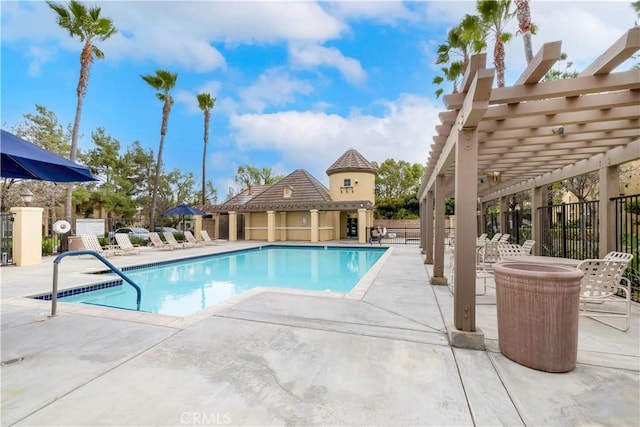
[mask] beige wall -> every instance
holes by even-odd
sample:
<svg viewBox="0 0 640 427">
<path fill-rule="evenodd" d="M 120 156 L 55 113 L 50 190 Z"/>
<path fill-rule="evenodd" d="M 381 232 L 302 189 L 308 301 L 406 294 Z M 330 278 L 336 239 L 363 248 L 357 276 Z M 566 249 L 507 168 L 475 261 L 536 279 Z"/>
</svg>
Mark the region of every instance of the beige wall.
<svg viewBox="0 0 640 427">
<path fill-rule="evenodd" d="M 330 196 L 333 201 L 344 201 L 365 200 L 375 203 L 375 174 L 370 172 L 338 172 L 329 176 L 329 184 Z M 351 179 L 351 187 L 344 187 L 344 179 Z"/>
<path fill-rule="evenodd" d="M 43 208 L 35 207 L 14 207 L 9 210 L 14 214 L 13 229 L 13 251 L 12 256 L 14 263 L 18 266 L 38 265 L 42 263 L 42 234 L 41 229 L 43 217 Z"/>
</svg>

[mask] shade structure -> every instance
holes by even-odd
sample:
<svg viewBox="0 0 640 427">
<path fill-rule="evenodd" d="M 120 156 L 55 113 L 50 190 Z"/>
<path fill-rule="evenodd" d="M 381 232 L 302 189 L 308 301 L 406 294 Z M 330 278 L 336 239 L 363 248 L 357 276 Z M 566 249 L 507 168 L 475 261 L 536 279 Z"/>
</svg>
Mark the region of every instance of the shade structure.
<svg viewBox="0 0 640 427">
<path fill-rule="evenodd" d="M 0 143 L 1 161 L 0 166 L 0 177 L 9 178 L 28 179 L 57 182 L 81 182 L 98 180 L 91 175 L 89 169 L 33 144 L 2 129 Z"/>
<path fill-rule="evenodd" d="M 200 210 L 187 205 L 188 204 L 181 204 L 162 212 L 162 215 L 206 215 L 206 212 Z"/>
</svg>

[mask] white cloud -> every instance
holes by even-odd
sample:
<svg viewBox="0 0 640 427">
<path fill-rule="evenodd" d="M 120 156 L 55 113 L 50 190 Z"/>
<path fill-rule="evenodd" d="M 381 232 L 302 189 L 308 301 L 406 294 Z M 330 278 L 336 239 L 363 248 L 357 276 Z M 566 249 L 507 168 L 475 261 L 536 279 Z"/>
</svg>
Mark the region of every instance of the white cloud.
<svg viewBox="0 0 640 427">
<path fill-rule="evenodd" d="M 208 81 L 198 86 L 192 90 L 179 89 L 175 91 L 174 96 L 173 94 L 174 101 L 184 105 L 186 110 L 191 113 L 199 113 L 202 111 L 199 107 L 197 99 L 197 95 L 201 93 L 209 93 L 212 98 L 216 98 L 214 109 L 217 113 L 219 105 L 218 98 L 216 94 L 220 92 L 222 85 L 222 83 L 218 81 Z"/>
<path fill-rule="evenodd" d="M 386 102 L 386 114 L 381 117 L 354 113 L 346 117 L 318 112 L 307 112 L 288 111 L 270 114 L 248 114 L 231 116 L 230 123 L 234 137 L 241 151 L 259 150 L 276 150 L 283 160 L 291 162 L 307 170 L 323 182 L 326 178 L 324 172 L 347 148 L 354 148 L 361 152 L 368 160 L 381 162 L 388 158 L 413 162 L 421 162 L 426 161 L 435 126 L 438 122 L 437 114 L 440 110 L 428 99 L 410 95 L 404 95 L 392 102 Z"/>
<path fill-rule="evenodd" d="M 111 18 L 119 32 L 100 45 L 108 61 L 122 59 L 151 60 L 163 66 L 180 66 L 192 71 L 203 72 L 225 66 L 225 61 L 215 44 L 270 43 L 285 41 L 295 41 L 321 43 L 338 37 L 347 28 L 344 24 L 324 11 L 318 4 L 311 2 L 168 2 L 149 1 L 119 2 L 100 2 L 101 16 Z M 79 51 L 82 45 L 77 40 L 71 39 L 66 32 L 57 26 L 53 11 L 43 2 L 2 2 L 2 33 L 3 43 L 25 40 L 32 44 L 54 40 L 66 49 Z"/>
<path fill-rule="evenodd" d="M 346 19 L 357 20 L 365 20 L 374 21 L 386 24 L 394 24 L 400 21 L 414 21 L 419 17 L 408 8 L 406 3 L 395 1 L 341 1 L 339 2 L 329 2 L 325 4 L 325 8 L 334 16 Z"/>
<path fill-rule="evenodd" d="M 343 75 L 346 80 L 351 83 L 361 83 L 365 80 L 367 75 L 357 60 L 352 58 L 346 57 L 337 49 L 333 47 L 330 48 L 317 45 L 300 45 L 292 44 L 289 49 L 290 59 L 293 66 L 304 69 L 310 69 L 322 66 L 330 67 L 338 69 Z"/>
<path fill-rule="evenodd" d="M 36 46 L 29 47 L 27 55 L 30 60 L 29 64 L 28 73 L 31 76 L 39 76 L 41 66 L 51 61 L 54 55 L 51 49 L 47 49 Z"/>
<path fill-rule="evenodd" d="M 304 81 L 292 78 L 288 73 L 281 69 L 276 68 L 267 70 L 251 85 L 241 90 L 240 95 L 246 107 L 253 111 L 262 112 L 267 106 L 281 106 L 295 101 L 296 94 L 308 94 L 313 91 L 313 87 L 308 83 Z"/>
</svg>

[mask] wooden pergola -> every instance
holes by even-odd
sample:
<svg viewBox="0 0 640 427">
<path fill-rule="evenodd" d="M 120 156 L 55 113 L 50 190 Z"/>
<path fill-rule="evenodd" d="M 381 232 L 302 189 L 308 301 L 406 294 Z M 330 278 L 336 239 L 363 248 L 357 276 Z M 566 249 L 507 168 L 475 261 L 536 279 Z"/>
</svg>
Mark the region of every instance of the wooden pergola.
<svg viewBox="0 0 640 427">
<path fill-rule="evenodd" d="M 444 274 L 444 251 L 445 197 L 455 197 L 456 206 L 454 272 L 454 317 L 451 332 L 453 345 L 472 348 L 485 348 L 482 333 L 476 328 L 475 307 L 477 211 L 484 202 L 500 199 L 502 207 L 507 196 L 530 190 L 532 205 L 532 237 L 540 242 L 541 227 L 536 209 L 546 204 L 546 186 L 557 181 L 595 171 L 599 171 L 600 201 L 600 254 L 604 255 L 613 248 L 612 216 L 609 198 L 618 195 L 618 165 L 640 158 L 640 70 L 614 71 L 640 49 L 640 27 L 633 27 L 575 78 L 544 82 L 540 81 L 561 56 L 561 41 L 544 44 L 512 87 L 493 88 L 494 70 L 486 67 L 486 53 L 472 57 L 459 92 L 445 96 L 444 101 L 448 111 L 441 113 L 419 193 L 421 205 L 422 247 L 428 263 L 433 263 L 432 284 L 446 284 L 447 279 Z"/>
</svg>

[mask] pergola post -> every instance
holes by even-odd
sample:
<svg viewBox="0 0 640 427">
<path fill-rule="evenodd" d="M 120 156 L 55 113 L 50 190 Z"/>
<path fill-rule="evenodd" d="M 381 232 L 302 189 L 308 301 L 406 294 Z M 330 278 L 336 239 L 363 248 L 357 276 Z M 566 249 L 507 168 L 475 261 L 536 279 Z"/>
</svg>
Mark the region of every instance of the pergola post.
<svg viewBox="0 0 640 427">
<path fill-rule="evenodd" d="M 421 226 L 424 231 L 425 239 L 423 246 L 423 253 L 426 255 L 424 264 L 433 264 L 434 262 L 434 214 L 434 196 L 433 191 L 429 191 L 423 203 L 423 209 L 422 222 Z"/>
<path fill-rule="evenodd" d="M 531 191 L 531 199 L 532 203 L 531 208 L 531 239 L 537 241 L 532 250 L 533 255 L 542 255 L 540 250 L 542 243 L 543 231 L 542 216 L 540 213 L 540 208 L 546 205 L 547 197 L 546 185 L 542 186 L 536 186 L 534 184 Z"/>
<path fill-rule="evenodd" d="M 500 206 L 500 233 L 504 234 L 508 232 L 507 224 L 508 220 L 509 204 L 509 197 L 503 197 L 505 196 L 499 198 Z"/>
<path fill-rule="evenodd" d="M 619 195 L 619 170 L 618 166 L 609 166 L 608 161 L 603 161 L 599 169 L 599 202 L 598 206 L 599 212 L 599 257 L 602 258 L 609 252 L 615 250 L 615 237 L 616 233 L 615 224 L 615 204 L 609 200 Z"/>
<path fill-rule="evenodd" d="M 444 175 L 438 175 L 435 180 L 435 187 L 434 208 L 435 212 L 434 235 L 435 238 L 433 264 L 433 275 L 431 279 L 431 284 L 436 285 L 447 285 L 447 279 L 444 275 L 444 247 L 445 211 L 445 198 Z"/>
<path fill-rule="evenodd" d="M 473 332 L 477 329 L 475 324 L 476 252 L 477 220 L 476 216 L 477 204 L 477 186 L 469 183 L 475 183 L 477 178 L 477 162 L 478 150 L 477 129 L 461 129 L 459 135 L 455 156 L 456 168 L 455 182 L 456 204 L 456 218 L 455 231 L 456 241 L 454 259 L 454 275 L 455 279 L 454 294 L 455 301 L 454 308 L 454 320 L 456 329 L 467 332 Z"/>
</svg>

